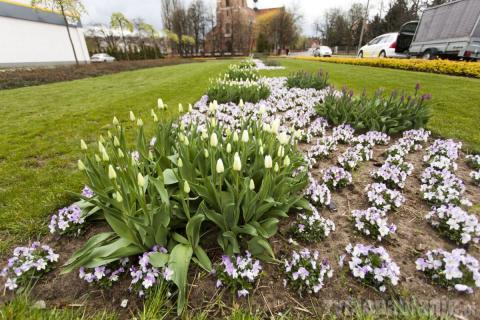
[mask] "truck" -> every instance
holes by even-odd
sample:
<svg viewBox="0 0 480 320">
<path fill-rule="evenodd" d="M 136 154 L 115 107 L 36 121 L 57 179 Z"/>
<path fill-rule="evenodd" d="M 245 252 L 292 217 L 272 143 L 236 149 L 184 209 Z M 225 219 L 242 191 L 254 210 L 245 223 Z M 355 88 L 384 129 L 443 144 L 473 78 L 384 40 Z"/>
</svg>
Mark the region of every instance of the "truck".
<svg viewBox="0 0 480 320">
<path fill-rule="evenodd" d="M 480 59 L 480 0 L 456 0 L 437 6 L 425 9 L 420 20 L 407 22 L 400 29 L 397 40 L 395 52 L 399 54 L 405 54 L 410 57 L 419 57 L 425 59 L 446 58 L 451 59 L 474 60 Z"/>
</svg>

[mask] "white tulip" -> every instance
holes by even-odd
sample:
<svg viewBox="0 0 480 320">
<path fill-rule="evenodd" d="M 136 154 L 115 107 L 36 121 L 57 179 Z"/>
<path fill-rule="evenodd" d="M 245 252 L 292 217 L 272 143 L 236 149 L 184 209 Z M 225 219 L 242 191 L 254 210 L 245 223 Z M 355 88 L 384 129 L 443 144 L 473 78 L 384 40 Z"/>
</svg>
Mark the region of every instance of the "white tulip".
<svg viewBox="0 0 480 320">
<path fill-rule="evenodd" d="M 104 139 L 103 135 L 100 135 L 99 138 L 99 142 L 104 143 L 105 143 L 105 139 Z"/>
<path fill-rule="evenodd" d="M 98 145 L 99 152 L 104 152 L 105 150 L 105 148 L 102 142 L 100 141 L 99 140 Z"/>
<path fill-rule="evenodd" d="M 179 102 L 178 109 L 179 113 L 183 113 L 184 112 L 183 105 L 180 103 Z"/>
<path fill-rule="evenodd" d="M 253 180 L 254 179 L 250 179 L 249 188 L 252 192 L 255 188 L 255 184 Z"/>
<path fill-rule="evenodd" d="M 86 168 L 83 162 L 81 161 L 83 160 L 78 160 L 78 168 L 81 172 L 82 171 L 86 170 Z"/>
<path fill-rule="evenodd" d="M 193 107 L 191 103 L 189 103 L 188 108 L 188 112 L 191 112 L 193 109 Z"/>
<path fill-rule="evenodd" d="M 237 131 L 235 131 L 233 135 L 233 141 L 236 142 L 240 139 L 239 138 Z"/>
<path fill-rule="evenodd" d="M 285 145 L 289 142 L 290 138 L 288 134 L 285 132 L 283 131 L 279 134 L 278 134 L 277 138 L 280 143 L 280 144 Z"/>
<path fill-rule="evenodd" d="M 210 137 L 210 145 L 215 148 L 216 147 L 218 146 L 218 141 L 217 134 L 214 132 L 213 132 Z"/>
<path fill-rule="evenodd" d="M 139 187 L 143 188 L 145 185 L 145 179 L 141 173 L 138 173 L 137 178 L 137 182 Z"/>
<path fill-rule="evenodd" d="M 259 109 L 259 112 L 257 112 L 261 115 L 265 114 L 266 113 L 266 109 L 265 105 L 262 104 Z"/>
<path fill-rule="evenodd" d="M 109 179 L 116 179 L 117 175 L 112 165 L 110 163 L 108 170 L 108 175 Z"/>
<path fill-rule="evenodd" d="M 228 152 L 230 154 L 232 150 L 232 147 L 230 143 L 228 143 L 226 147 L 227 154 Z"/>
<path fill-rule="evenodd" d="M 112 125 L 118 126 L 119 125 L 119 121 L 115 115 L 112 122 L 114 124 Z"/>
<path fill-rule="evenodd" d="M 143 121 L 140 117 L 137 121 L 137 126 L 142 127 L 143 125 Z"/>
<path fill-rule="evenodd" d="M 131 121 L 134 122 L 136 119 L 134 114 L 133 111 L 130 111 L 129 116 Z"/>
<path fill-rule="evenodd" d="M 124 154 L 122 150 L 120 149 L 118 149 L 118 154 L 119 158 L 124 158 Z"/>
<path fill-rule="evenodd" d="M 102 151 L 102 157 L 103 161 L 107 162 L 109 161 L 109 157 L 105 149 Z"/>
<path fill-rule="evenodd" d="M 289 155 L 285 156 L 284 161 L 284 166 L 288 167 L 291 163 L 289 156 L 287 156 Z"/>
<path fill-rule="evenodd" d="M 249 135 L 247 130 L 244 130 L 242 133 L 242 142 L 247 143 L 249 140 Z"/>
<path fill-rule="evenodd" d="M 284 149 L 284 147 L 283 146 L 279 146 L 278 151 L 277 153 L 278 157 L 283 157 L 285 152 Z"/>
<path fill-rule="evenodd" d="M 233 170 L 236 171 L 241 171 L 242 165 L 241 160 L 237 151 L 234 156 Z"/>
<path fill-rule="evenodd" d="M 181 158 L 179 158 L 177 164 L 178 167 L 181 168 L 183 167 L 183 162 Z"/>
<path fill-rule="evenodd" d="M 264 163 L 266 169 L 268 169 L 272 168 L 272 159 L 270 155 L 266 155 L 268 156 L 265 156 Z"/>
<path fill-rule="evenodd" d="M 210 120 L 210 123 L 211 127 L 216 127 L 217 123 L 215 118 L 212 117 Z"/>
<path fill-rule="evenodd" d="M 260 155 L 263 155 L 264 154 L 264 150 L 263 146 L 260 146 L 259 151 Z"/>
<path fill-rule="evenodd" d="M 87 150 L 88 148 L 88 147 L 84 140 L 82 138 L 80 143 L 81 147 L 81 150 Z"/>
<path fill-rule="evenodd" d="M 97 154 L 95 154 L 95 158 L 96 162 L 101 162 L 101 159 L 99 155 Z"/>
<path fill-rule="evenodd" d="M 120 142 L 118 138 L 115 136 L 114 139 L 114 146 L 116 146 L 116 147 L 120 146 Z"/>
<path fill-rule="evenodd" d="M 278 163 L 275 163 L 274 170 L 276 172 L 280 171 L 279 170 L 279 166 Z"/>
<path fill-rule="evenodd" d="M 209 158 L 209 153 L 207 149 L 204 149 L 204 154 L 205 158 Z"/>
<path fill-rule="evenodd" d="M 115 200 L 120 203 L 123 201 L 123 198 L 119 192 L 117 191 L 114 195 Z"/>
<path fill-rule="evenodd" d="M 212 114 L 216 111 L 216 107 L 213 102 L 210 102 L 209 107 L 210 114 L 211 112 Z"/>
<path fill-rule="evenodd" d="M 224 165 L 222 159 L 218 159 L 217 161 L 216 168 L 216 172 L 219 173 L 223 173 L 224 171 Z"/>
<path fill-rule="evenodd" d="M 188 194 L 189 194 L 191 190 L 189 185 L 188 181 L 186 181 L 184 182 L 184 186 L 183 191 Z"/>
<path fill-rule="evenodd" d="M 160 98 L 159 97 L 157 104 L 158 108 L 161 110 L 165 109 L 165 106 L 163 100 Z"/>
<path fill-rule="evenodd" d="M 280 127 L 280 119 L 276 118 L 278 119 L 273 120 L 271 126 L 271 132 L 275 134 L 277 134 Z"/>
<path fill-rule="evenodd" d="M 263 125 L 263 131 L 267 132 L 271 132 L 271 126 L 269 124 L 265 123 Z"/>
<path fill-rule="evenodd" d="M 243 99 L 240 99 L 239 103 L 239 107 L 242 108 L 244 107 L 244 103 Z"/>
</svg>

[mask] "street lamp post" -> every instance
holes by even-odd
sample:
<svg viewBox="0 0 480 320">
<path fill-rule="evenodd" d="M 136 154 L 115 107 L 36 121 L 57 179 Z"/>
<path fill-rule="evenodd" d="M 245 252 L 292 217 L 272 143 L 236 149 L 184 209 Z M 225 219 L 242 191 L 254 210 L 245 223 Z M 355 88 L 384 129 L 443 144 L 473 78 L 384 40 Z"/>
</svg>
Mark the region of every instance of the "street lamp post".
<svg viewBox="0 0 480 320">
<path fill-rule="evenodd" d="M 367 3 L 365 15 L 363 19 L 361 31 L 359 42 L 357 49 L 357 55 L 362 45 L 363 39 L 363 38 L 365 30 L 366 21 L 368 18 L 368 14 L 369 4 L 370 0 L 367 0 Z"/>
</svg>

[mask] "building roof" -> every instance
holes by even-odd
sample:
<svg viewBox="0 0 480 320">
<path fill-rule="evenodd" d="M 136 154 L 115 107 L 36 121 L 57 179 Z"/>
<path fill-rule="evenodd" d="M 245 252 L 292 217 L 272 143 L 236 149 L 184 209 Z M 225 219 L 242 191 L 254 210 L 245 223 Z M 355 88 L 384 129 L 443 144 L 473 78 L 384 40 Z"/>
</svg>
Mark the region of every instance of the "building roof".
<svg viewBox="0 0 480 320">
<path fill-rule="evenodd" d="M 280 12 L 284 10 L 285 8 L 283 5 L 282 7 L 278 7 L 259 9 L 255 10 L 257 16 L 272 15 L 273 15 Z"/>
<path fill-rule="evenodd" d="M 0 16 L 17 19 L 30 21 L 51 24 L 60 25 L 64 26 L 65 22 L 62 15 L 54 11 L 47 9 L 39 7 L 33 7 L 29 5 L 24 2 L 17 2 L 9 0 L 0 0 Z M 73 27 L 80 27 L 82 26 L 80 21 L 76 22 L 69 21 L 69 25 Z"/>
</svg>

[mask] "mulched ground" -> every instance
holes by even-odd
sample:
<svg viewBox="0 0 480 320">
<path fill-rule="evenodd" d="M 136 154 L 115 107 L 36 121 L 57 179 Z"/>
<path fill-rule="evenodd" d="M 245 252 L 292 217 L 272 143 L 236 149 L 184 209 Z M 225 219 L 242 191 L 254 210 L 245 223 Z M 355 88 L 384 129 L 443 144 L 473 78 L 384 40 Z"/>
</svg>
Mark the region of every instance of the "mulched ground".
<svg viewBox="0 0 480 320">
<path fill-rule="evenodd" d="M 317 296 L 301 296 L 283 287 L 283 276 L 280 266 L 264 263 L 264 273 L 250 299 L 234 299 L 232 294 L 215 289 L 215 279 L 204 272 L 192 270 L 190 274 L 189 300 L 192 310 L 211 310 L 211 306 L 215 305 L 211 317 L 222 317 L 224 311 L 228 313 L 228 308 L 239 304 L 254 310 L 262 310 L 268 314 L 275 315 L 289 310 L 303 317 L 317 318 L 328 311 L 337 311 L 341 302 L 364 301 L 378 303 L 382 306 L 396 299 L 408 300 L 412 299 L 438 307 L 444 312 L 449 309 L 455 313 L 467 310 L 468 316 L 459 319 L 480 319 L 480 290 L 471 295 L 460 294 L 430 284 L 423 274 L 415 269 L 415 260 L 428 250 L 440 248 L 451 250 L 457 246 L 443 238 L 428 224 L 424 217 L 429 210 L 427 203 L 421 198 L 419 177 L 424 169 L 422 161 L 424 150 L 417 151 L 408 155 L 407 160 L 415 166 L 414 172 L 407 180 L 406 186 L 403 191 L 407 201 L 400 209 L 388 215 L 389 222 L 397 224 L 397 233 L 387 242 L 378 243 L 355 232 L 350 217 L 350 212 L 355 209 L 364 209 L 368 208 L 364 188 L 373 181 L 369 173 L 384 162 L 382 153 L 389 146 L 375 146 L 374 151 L 374 160 L 363 163 L 361 168 L 353 174 L 353 185 L 333 194 L 333 200 L 337 207 L 335 212 L 324 209 L 321 214 L 335 222 L 336 230 L 326 240 L 313 244 L 302 244 L 298 247 L 288 243 L 288 230 L 294 215 L 282 223 L 279 234 L 270 240 L 278 259 L 282 258 L 294 249 L 299 250 L 302 246 L 318 250 L 322 256 L 328 257 L 335 273 Z M 78 273 L 74 272 L 64 275 L 60 275 L 59 268 L 41 279 L 33 291 L 33 299 L 45 301 L 48 308 L 55 307 L 77 307 L 86 306 L 88 310 L 96 310 L 105 309 L 120 312 L 121 316 L 127 318 L 135 308 L 141 308 L 143 302 L 128 292 L 128 278 L 114 285 L 113 289 L 102 289 L 91 286 L 78 278 Z M 401 280 L 394 292 L 381 293 L 356 281 L 345 269 L 340 269 L 337 262 L 340 255 L 345 253 L 345 246 L 349 243 L 375 244 L 384 246 L 401 270 Z M 92 235 L 108 228 L 104 225 L 94 225 L 80 238 L 64 238 L 60 240 L 50 237 L 43 241 L 53 247 L 61 256 L 60 265 Z M 473 185 L 469 176 L 470 171 L 465 162 L 465 154 L 461 153 L 457 162 L 459 169 L 455 172 L 467 185 L 466 196 L 475 204 L 480 204 L 480 187 Z M 320 180 L 320 170 L 336 164 L 337 156 L 344 152 L 347 146 L 339 145 L 338 150 L 332 154 L 330 159 L 319 162 L 319 167 L 312 172 Z M 468 253 L 480 260 L 480 247 L 472 244 L 468 249 Z M 125 298 L 129 299 L 128 309 L 119 308 L 120 302 Z M 209 253 L 219 258 L 222 253 L 213 247 Z M 223 301 L 224 309 L 219 309 L 217 304 L 212 303 L 219 299 Z M 478 207 L 469 211 L 478 215 L 480 211 Z M 301 149 L 306 150 L 310 147 L 301 144 Z M 12 296 L 3 296 L 0 300 L 8 299 Z M 390 145 L 396 142 L 393 138 Z"/>
<path fill-rule="evenodd" d="M 196 62 L 203 62 L 199 59 L 169 58 L 163 58 L 165 59 L 129 61 L 118 61 L 111 63 L 94 63 L 76 66 L 77 65 L 45 68 L 25 68 L 0 70 L 0 90 L 5 89 L 9 89 L 32 86 L 51 83 L 64 81 L 68 81 L 117 73 L 125 71 L 129 71 L 147 68 L 173 65 Z"/>
</svg>

